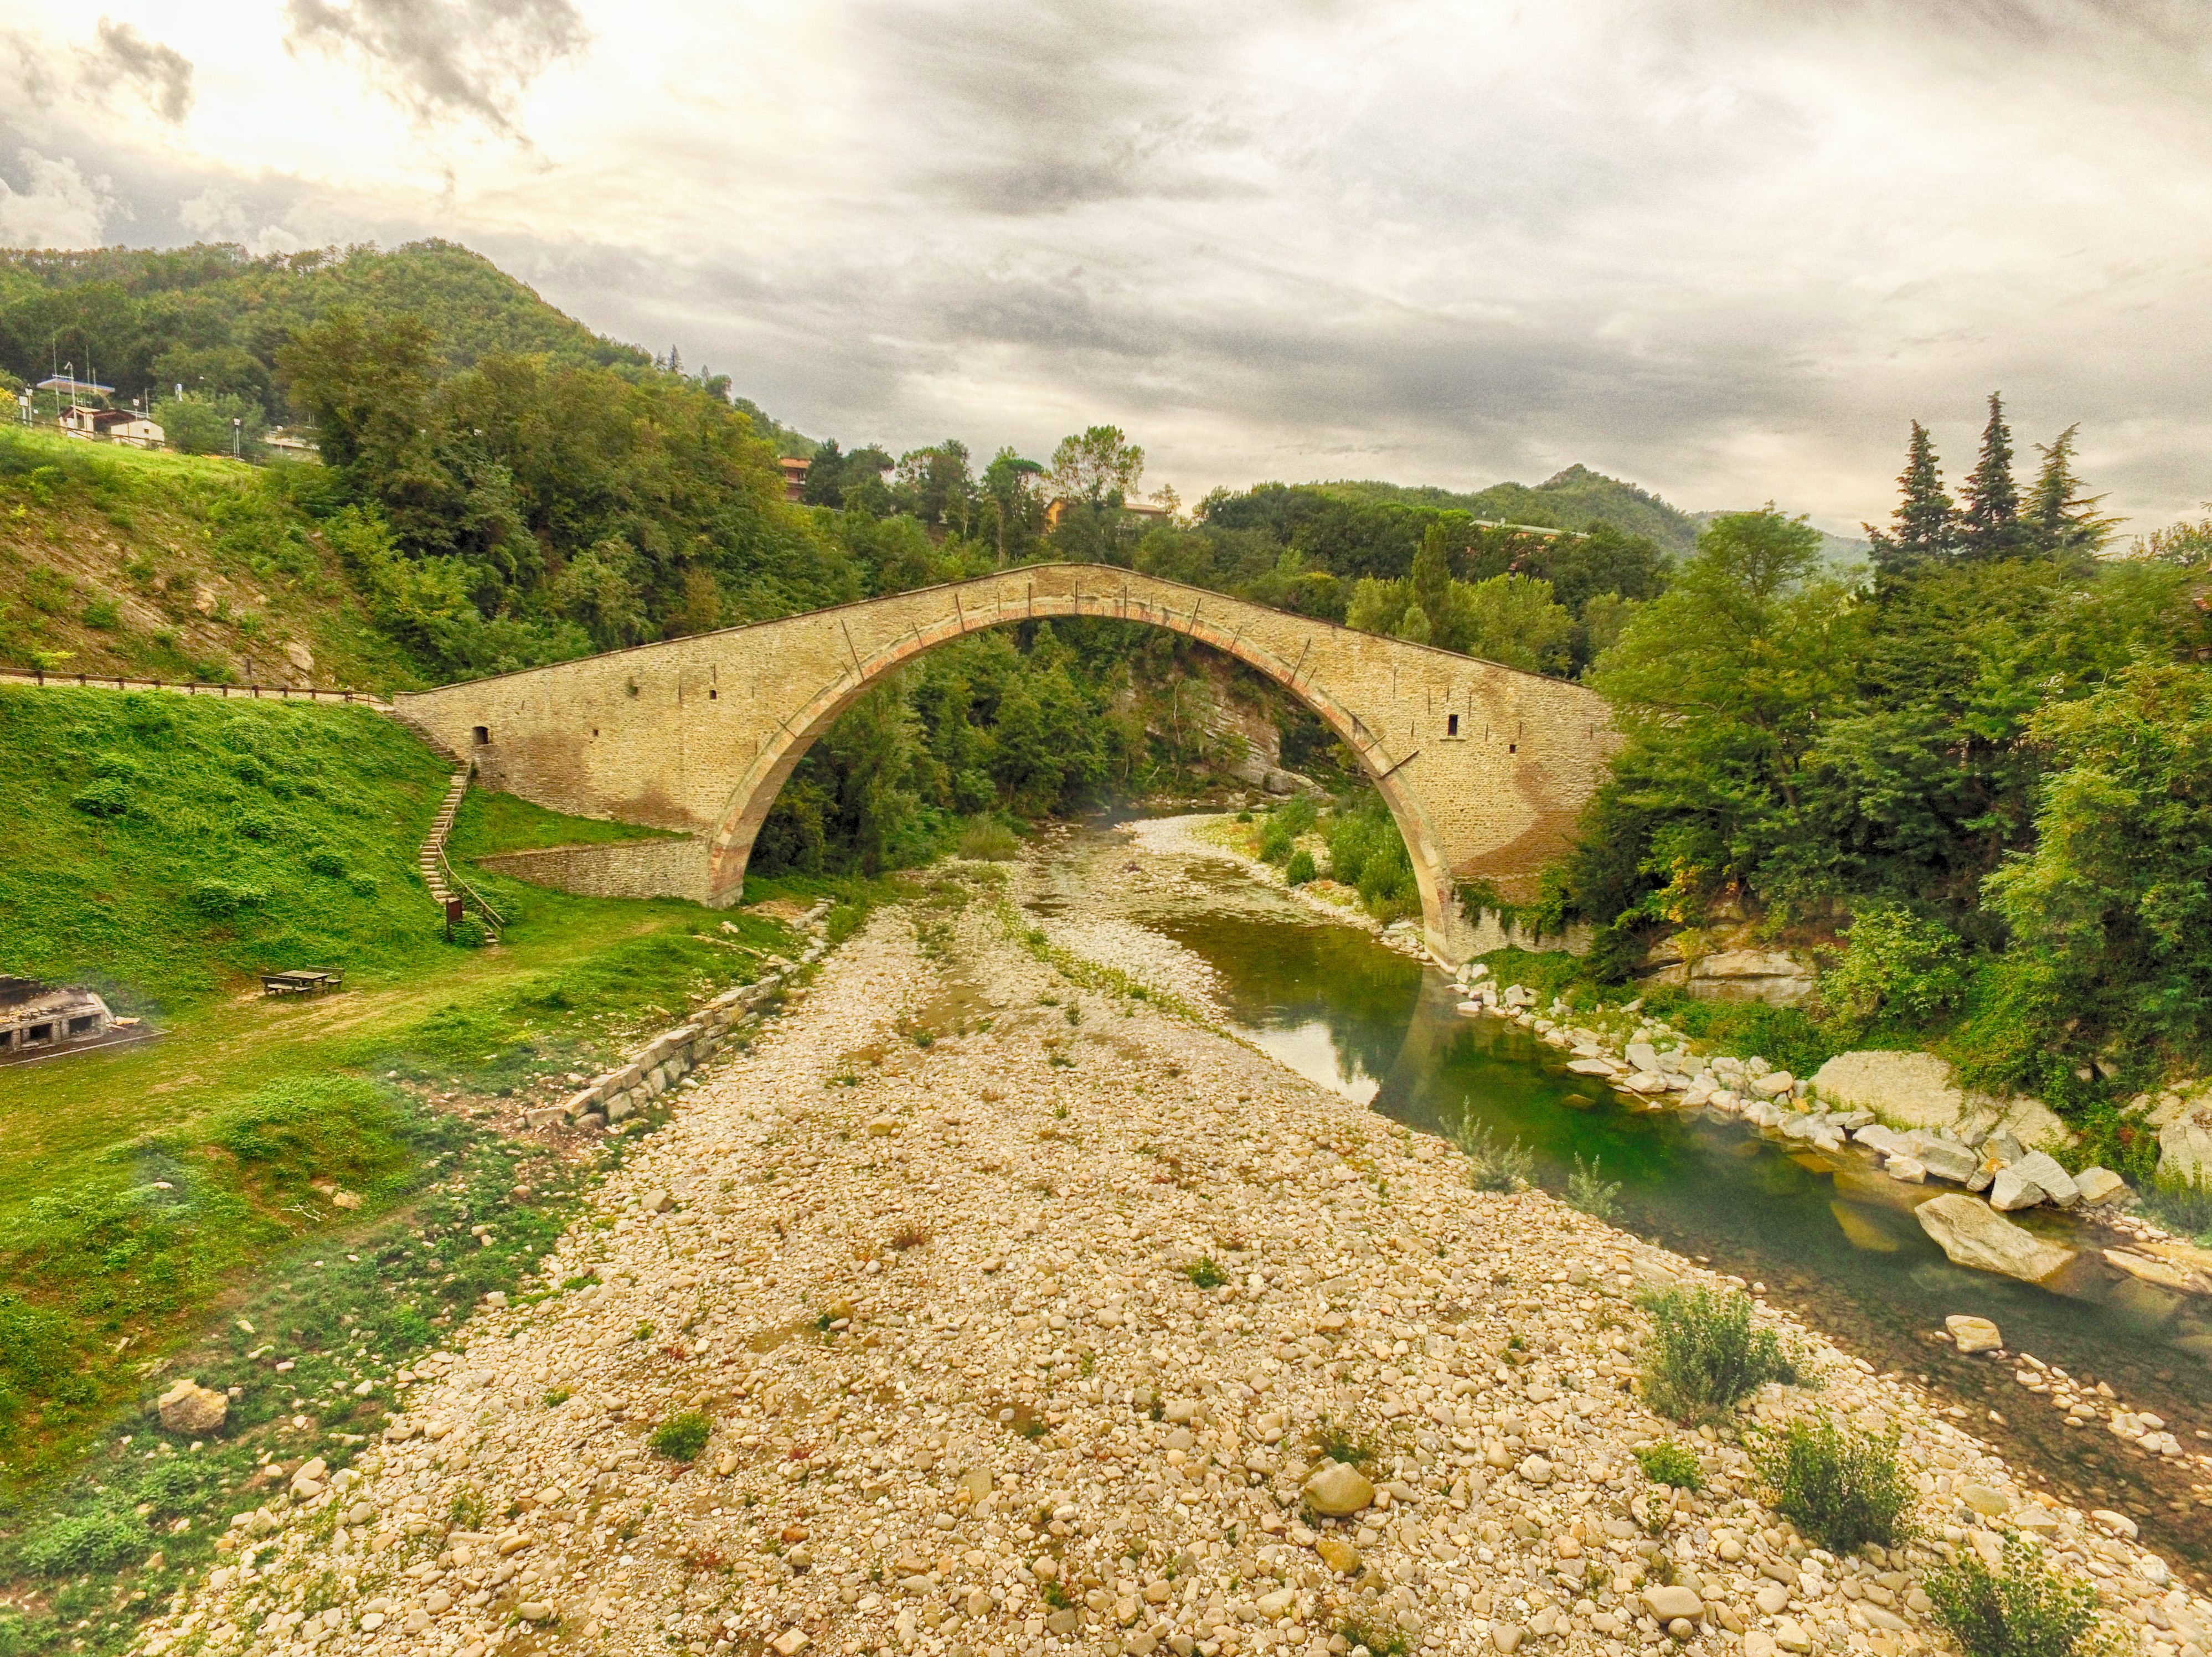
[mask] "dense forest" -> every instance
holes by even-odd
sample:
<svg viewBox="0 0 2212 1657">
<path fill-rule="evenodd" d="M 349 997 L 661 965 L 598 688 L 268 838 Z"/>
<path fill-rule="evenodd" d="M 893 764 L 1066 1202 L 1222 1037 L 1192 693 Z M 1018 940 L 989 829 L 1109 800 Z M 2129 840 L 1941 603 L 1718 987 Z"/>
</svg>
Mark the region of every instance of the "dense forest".
<svg viewBox="0 0 2212 1657">
<path fill-rule="evenodd" d="M 264 484 L 339 553 L 378 625 L 430 679 L 479 675 L 1053 558 L 1106 562 L 1591 684 L 1611 701 L 1627 743 L 1568 857 L 1521 918 L 1595 929 L 1589 974 L 1622 980 L 1662 936 L 1687 950 L 1748 940 L 1802 947 L 1833 963 L 1819 1012 L 1839 1040 L 1944 1041 L 1971 1080 L 2085 1101 L 2212 1060 L 2212 945 L 2206 944 L 2212 751 L 2206 585 L 2212 525 L 2179 525 L 2121 550 L 2076 472 L 2070 429 L 2018 465 L 2002 405 L 1992 397 L 1979 455 L 1953 498 L 1926 431 L 1913 425 L 1893 521 L 1869 532 L 1867 561 L 1838 565 L 1834 540 L 1773 509 L 1692 519 L 1644 491 L 1583 469 L 1470 494 L 1365 482 L 1261 485 L 1182 504 L 1145 495 L 1143 449 L 1110 426 L 1070 434 L 1048 455 L 809 440 L 733 394 L 728 378 L 596 337 L 464 248 L 434 244 L 252 260 L 234 249 L 0 256 L 0 374 L 35 379 L 63 359 L 161 397 L 163 419 L 288 422 L 314 434 L 324 464 L 271 464 Z M 1190 779 L 1231 756 L 1216 703 L 1227 694 L 1276 720 L 1289 762 L 1331 775 L 1333 757 L 1310 716 L 1173 635 L 1091 620 L 969 640 L 933 653 L 858 707 L 803 763 L 761 839 L 762 866 L 876 868 L 915 859 L 980 815 L 1035 815 Z M 778 455 L 810 458 L 803 501 L 787 502 Z"/>
<path fill-rule="evenodd" d="M 2212 832 L 2212 623 L 2205 611 L 2212 523 L 2179 524 L 2112 556 L 2111 525 L 2074 473 L 2072 431 L 2043 446 L 2032 483 L 2021 484 L 2002 404 L 1991 397 L 1978 459 L 1954 500 L 1925 430 L 1914 425 L 1893 523 L 1873 531 L 1874 568 L 1856 581 L 1827 572 L 1810 528 L 1771 512 L 1718 517 L 1661 594 L 1636 610 L 1589 671 L 1628 738 L 1567 862 L 1552 872 L 1528 918 L 1550 926 L 1580 918 L 1597 928 L 1591 971 L 1620 978 L 1662 934 L 1691 953 L 1743 939 L 1802 946 L 1832 965 L 1817 1008 L 1831 1045 L 1941 1043 L 1972 1085 L 2028 1090 L 2082 1110 L 2212 1060 L 2212 948 L 2206 944 Z"/>
</svg>

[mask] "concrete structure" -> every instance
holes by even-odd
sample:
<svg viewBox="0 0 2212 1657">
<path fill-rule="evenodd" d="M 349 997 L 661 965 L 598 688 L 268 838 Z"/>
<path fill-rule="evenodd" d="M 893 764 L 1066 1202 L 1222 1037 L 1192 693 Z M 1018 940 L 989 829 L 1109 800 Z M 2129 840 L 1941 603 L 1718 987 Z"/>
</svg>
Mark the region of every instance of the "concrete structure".
<svg viewBox="0 0 2212 1657">
<path fill-rule="evenodd" d="M 143 415 L 125 410 L 77 407 L 64 410 L 59 416 L 59 426 L 65 435 L 112 442 L 140 448 L 160 448 L 165 445 L 165 428 Z"/>
<path fill-rule="evenodd" d="M 561 811 L 677 830 L 687 842 L 630 843 L 564 853 L 562 880 L 607 894 L 684 896 L 720 907 L 738 901 L 753 840 L 792 769 L 814 741 L 872 685 L 929 648 L 984 628 L 1078 615 L 1169 628 L 1218 648 L 1284 685 L 1315 712 L 1375 779 L 1404 834 L 1422 894 L 1426 941 L 1442 956 L 1464 959 L 1474 939 L 1455 897 L 1455 881 L 1486 879 L 1508 896 L 1528 891 L 1537 872 L 1562 849 L 1614 743 L 1601 700 L 1577 685 L 1320 622 L 1108 566 L 1044 565 L 394 698 L 397 715 L 476 762 L 483 783 Z"/>
<path fill-rule="evenodd" d="M 9 1059 L 97 1043 L 109 1035 L 116 1022 L 103 998 L 88 990 L 56 986 L 15 977 L 0 977 L 0 1058 Z"/>
</svg>

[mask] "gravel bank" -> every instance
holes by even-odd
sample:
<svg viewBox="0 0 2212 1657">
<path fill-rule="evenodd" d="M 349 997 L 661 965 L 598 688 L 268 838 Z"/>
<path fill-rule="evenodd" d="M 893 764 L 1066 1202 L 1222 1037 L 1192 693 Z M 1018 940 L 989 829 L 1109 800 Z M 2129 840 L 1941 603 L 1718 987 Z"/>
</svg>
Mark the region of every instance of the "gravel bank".
<svg viewBox="0 0 2212 1657">
<path fill-rule="evenodd" d="M 2153 1657 L 2202 1657 L 2208 1611 L 2124 1538 L 2024 1493 L 1995 1457 L 1901 1385 L 1794 1328 L 1828 1376 L 1818 1402 L 1872 1428 L 1895 1422 L 1923 1483 L 1925 1545 L 1837 1562 L 1806 1548 L 1752 1499 L 1741 1448 L 1656 1421 L 1630 1390 L 1642 1285 L 1717 1279 L 1543 1197 L 1471 1193 L 1455 1156 L 1119 989 L 1074 983 L 1026 948 L 987 870 L 933 876 L 829 957 L 816 984 L 744 1053 L 718 1058 L 547 1262 L 544 1301 L 486 1312 L 410 1391 L 386 1440 L 343 1472 L 299 1468 L 218 1571 L 149 1634 L 149 1649 L 346 1653 L 612 1652 L 1317 1653 L 1401 1636 L 1409 1650 L 1627 1652 L 1681 1639 L 1691 1650 L 1902 1652 L 1933 1644 L 1917 1574 L 1942 1546 L 1992 1547 L 2000 1523 L 2038 1529 Z M 1709 1472 L 1705 1497 L 1659 1497 L 1629 1452 L 1670 1432 L 1692 1444 Z M 1338 1495 L 1356 1511 L 1318 1520 L 1302 1494 L 1324 1443 L 1360 1447 L 1365 1478 Z M 696 1409 L 710 1431 L 688 1463 L 651 1448 L 655 1427 Z M 1814 1399 L 1771 1387 L 1757 1411 L 1778 1418 Z M 1095 923 L 1077 907 L 1051 927 L 1060 948 Z"/>
</svg>

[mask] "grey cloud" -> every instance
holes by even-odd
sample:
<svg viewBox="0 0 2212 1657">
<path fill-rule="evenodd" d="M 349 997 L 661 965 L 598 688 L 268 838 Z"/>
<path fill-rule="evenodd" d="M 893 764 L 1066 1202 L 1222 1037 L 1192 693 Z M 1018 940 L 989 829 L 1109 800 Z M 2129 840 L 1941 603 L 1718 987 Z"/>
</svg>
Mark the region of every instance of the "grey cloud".
<svg viewBox="0 0 2212 1657">
<path fill-rule="evenodd" d="M 105 90 L 122 82 L 131 83 L 148 96 L 161 118 L 173 124 L 182 122 L 193 100 L 193 64 L 171 46 L 143 39 L 130 23 L 118 24 L 104 16 L 97 23 L 95 48 L 84 53 L 83 81 L 96 90 Z"/>
<path fill-rule="evenodd" d="M 582 49 L 590 36 L 571 0 L 288 0 L 289 45 L 358 52 L 394 95 L 423 120 L 468 116 L 501 133 L 513 134 L 513 102 L 547 66 Z"/>
<path fill-rule="evenodd" d="M 175 172 L 96 141 L 41 143 L 112 179 L 135 240 L 186 240 L 204 224 L 262 246 L 444 234 L 470 242 L 592 326 L 731 373 L 739 390 L 807 432 L 906 447 L 957 432 L 981 454 L 1008 441 L 1032 454 L 1092 420 L 1123 424 L 1187 496 L 1267 476 L 1377 476 L 1468 487 L 1585 461 L 1697 509 L 1781 499 L 1839 531 L 1887 514 L 1908 418 L 1933 422 L 1954 477 L 1971 461 L 1985 391 L 2003 388 L 2024 445 L 2082 421 L 2084 470 L 2118 510 L 2155 523 L 2212 494 L 2199 387 L 2212 369 L 2211 240 L 2191 182 L 2212 165 L 2212 124 L 2188 76 L 2212 37 L 2212 14 L 2154 0 L 1664 0 L 1626 11 L 1592 0 L 1519 8 L 1420 0 L 1340 6 L 1231 0 L 1205 9 L 1129 0 L 821 0 L 777 73 L 806 87 L 803 122 L 697 89 L 635 124 L 581 111 L 589 156 L 513 192 L 343 191 L 270 173 Z M 520 88 L 581 37 L 568 0 L 288 0 L 300 46 L 355 53 L 423 115 L 509 125 Z M 562 213 L 631 190 L 647 212 Z"/>
</svg>

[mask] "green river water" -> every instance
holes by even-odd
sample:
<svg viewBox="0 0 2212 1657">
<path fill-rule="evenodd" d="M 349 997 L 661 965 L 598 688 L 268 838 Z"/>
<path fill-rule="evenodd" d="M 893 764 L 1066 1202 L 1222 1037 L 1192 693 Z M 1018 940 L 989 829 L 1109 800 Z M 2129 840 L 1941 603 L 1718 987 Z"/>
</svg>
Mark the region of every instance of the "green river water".
<svg viewBox="0 0 2212 1657">
<path fill-rule="evenodd" d="M 1504 1019 L 1464 1017 L 1445 974 L 1354 928 L 1322 921 L 1225 862 L 1189 865 L 1200 892 L 1135 893 L 1116 905 L 1121 917 L 1180 944 L 1212 968 L 1215 996 L 1243 1036 L 1310 1079 L 1415 1128 L 1434 1132 L 1468 1114 L 1534 1153 L 1540 1184 L 1563 1192 L 1578 1155 L 1619 1184 L 1617 1224 L 1750 1282 L 1876 1368 L 1915 1378 L 2022 1471 L 2082 1507 L 2116 1507 L 2136 1517 L 2148 1543 L 2201 1581 L 2212 1565 L 2212 1494 L 2192 1490 L 2191 1468 L 2144 1455 L 2098 1426 L 2067 1429 L 2050 1403 L 2014 1383 L 2012 1363 L 1962 1357 L 1929 1335 L 1950 1313 L 1993 1318 L 2012 1352 L 2029 1352 L 2090 1385 L 2105 1380 L 2130 1408 L 2155 1411 L 2186 1446 L 2204 1448 L 2196 1433 L 2212 1425 L 2212 1302 L 2151 1288 L 2086 1254 L 2057 1291 L 1953 1266 L 1911 1217 L 1912 1188 L 1893 1182 L 1863 1156 L 1831 1158 L 1710 1112 L 1639 1108 L 1565 1069 L 1565 1056 Z M 1077 839 L 1089 880 L 1112 854 L 1103 835 Z"/>
</svg>

